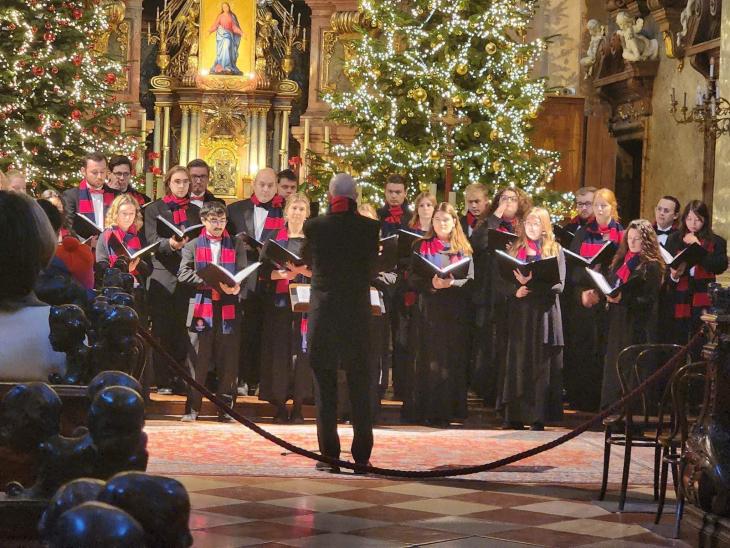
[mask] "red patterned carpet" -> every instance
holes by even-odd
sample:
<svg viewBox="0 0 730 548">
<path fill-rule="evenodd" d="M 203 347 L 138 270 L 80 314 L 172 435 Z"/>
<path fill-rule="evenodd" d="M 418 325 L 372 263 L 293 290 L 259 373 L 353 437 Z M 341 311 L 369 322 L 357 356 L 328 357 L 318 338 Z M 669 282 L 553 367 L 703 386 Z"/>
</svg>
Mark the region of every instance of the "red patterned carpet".
<svg viewBox="0 0 730 548">
<path fill-rule="evenodd" d="M 146 430 L 149 436 L 150 472 L 167 474 L 245 476 L 321 477 L 321 473 L 315 472 L 313 462 L 297 455 L 284 452 L 281 448 L 259 437 L 241 425 L 219 423 L 205 420 L 187 424 L 171 421 L 154 420 L 147 423 Z M 424 470 L 445 466 L 475 465 L 499 459 L 549 441 L 566 432 L 560 428 L 544 432 L 453 429 L 446 430 L 400 426 L 375 429 L 375 444 L 372 461 L 375 465 L 390 468 Z M 589 432 L 557 448 L 494 472 L 473 475 L 466 478 L 511 483 L 598 484 L 602 475 L 603 433 Z M 311 450 L 317 450 L 316 431 L 313 424 L 299 425 L 264 425 L 267 429 L 290 442 Z M 633 486 L 651 485 L 653 452 L 647 449 L 634 449 L 630 481 Z M 623 455 L 622 451 L 614 449 L 611 466 L 610 483 L 619 483 Z M 340 426 L 343 449 L 349 449 L 352 434 L 350 426 Z M 343 458 L 349 459 L 349 454 L 344 453 Z"/>
</svg>

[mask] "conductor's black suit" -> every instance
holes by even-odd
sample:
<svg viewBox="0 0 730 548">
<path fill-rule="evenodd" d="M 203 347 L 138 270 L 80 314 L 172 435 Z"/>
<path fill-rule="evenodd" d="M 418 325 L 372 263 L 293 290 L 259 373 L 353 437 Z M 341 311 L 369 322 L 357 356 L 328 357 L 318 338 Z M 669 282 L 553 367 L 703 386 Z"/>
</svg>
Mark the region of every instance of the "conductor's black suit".
<svg viewBox="0 0 730 548">
<path fill-rule="evenodd" d="M 309 258 L 312 269 L 311 292 L 308 328 L 310 363 L 315 375 L 315 390 L 319 447 L 323 455 L 338 458 L 340 453 L 340 444 L 337 432 L 337 368 L 342 365 L 346 372 L 350 399 L 353 430 L 352 454 L 355 462 L 365 464 L 369 461 L 373 443 L 370 397 L 371 384 L 368 366 L 370 301 L 369 289 L 378 252 L 380 224 L 355 213 L 355 203 L 351 202 L 349 210 L 339 213 L 332 213 L 308 220 L 303 228 L 306 238 L 304 255 Z"/>
</svg>

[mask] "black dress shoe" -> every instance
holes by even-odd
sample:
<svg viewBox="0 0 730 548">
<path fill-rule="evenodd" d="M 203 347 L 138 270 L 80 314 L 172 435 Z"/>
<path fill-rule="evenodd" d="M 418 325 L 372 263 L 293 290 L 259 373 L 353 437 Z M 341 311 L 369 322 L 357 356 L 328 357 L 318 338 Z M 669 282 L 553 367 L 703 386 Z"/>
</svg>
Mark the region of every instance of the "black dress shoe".
<svg viewBox="0 0 730 548">
<path fill-rule="evenodd" d="M 506 421 L 502 424 L 501 429 L 504 430 L 524 430 L 525 428 L 524 424 L 522 422 L 514 421 Z"/>
<path fill-rule="evenodd" d="M 544 424 L 538 421 L 536 421 L 530 426 L 530 430 L 533 431 L 544 431 L 545 429 Z"/>
<path fill-rule="evenodd" d="M 229 423 L 234 422 L 235 419 L 230 415 L 226 413 L 219 413 L 218 416 L 218 421 L 222 423 Z"/>
<path fill-rule="evenodd" d="M 320 471 L 332 473 L 339 473 L 340 469 L 338 466 L 329 464 L 324 462 L 318 461 L 315 466 L 315 470 Z"/>
<path fill-rule="evenodd" d="M 287 423 L 289 419 L 289 415 L 285 406 L 278 408 L 277 412 L 273 419 L 274 423 L 280 424 L 283 423 Z"/>
<path fill-rule="evenodd" d="M 290 422 L 294 424 L 303 424 L 304 422 L 304 418 L 301 409 L 293 408 L 291 413 L 289 417 L 289 422 Z"/>
<path fill-rule="evenodd" d="M 352 472 L 356 475 L 367 475 L 369 472 L 365 470 L 360 469 L 356 469 Z M 368 463 L 356 463 L 359 464 L 364 464 L 365 466 L 372 467 L 372 465 L 370 461 L 366 462 Z"/>
</svg>

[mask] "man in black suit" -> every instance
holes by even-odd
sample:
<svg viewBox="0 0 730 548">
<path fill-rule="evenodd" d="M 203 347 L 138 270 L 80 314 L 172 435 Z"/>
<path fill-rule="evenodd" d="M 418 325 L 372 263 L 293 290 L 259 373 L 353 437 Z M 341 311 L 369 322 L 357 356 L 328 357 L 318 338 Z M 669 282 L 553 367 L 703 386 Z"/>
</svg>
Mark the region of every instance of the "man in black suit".
<svg viewBox="0 0 730 548">
<path fill-rule="evenodd" d="M 205 203 L 213 201 L 219 202 L 225 205 L 225 201 L 217 197 L 208 190 L 208 186 L 210 179 L 210 167 L 203 159 L 194 159 L 187 164 L 187 168 L 190 175 L 191 182 L 190 199 L 192 204 L 202 208 Z"/>
<path fill-rule="evenodd" d="M 129 158 L 123 155 L 112 156 L 109 162 L 108 168 L 110 175 L 108 186 L 122 193 L 128 194 L 134 198 L 141 207 L 150 202 L 150 198 L 146 195 L 136 190 L 131 186 L 132 170 L 132 164 Z"/>
<path fill-rule="evenodd" d="M 106 157 L 99 153 L 90 153 L 83 159 L 83 166 L 80 170 L 83 178 L 78 186 L 64 191 L 62 197 L 67 218 L 71 221 L 77 233 L 84 237 L 92 236 L 93 232 L 85 222 L 76 219 L 76 215 L 82 215 L 93 222 L 98 226 L 103 228 L 107 211 L 118 192 L 110 187 L 106 183 L 108 172 Z M 90 244 L 94 250 L 96 243 L 95 238 Z"/>
<path fill-rule="evenodd" d="M 283 198 L 277 194 L 277 174 L 272 168 L 263 168 L 256 174 L 253 184 L 253 193 L 250 198 L 233 203 L 228 208 L 228 232 L 234 237 L 242 232 L 262 243 L 274 236 L 284 224 L 283 213 Z M 255 275 L 247 285 L 248 290 L 242 304 L 243 316 L 239 378 L 239 395 L 255 394 L 255 388 L 259 381 L 261 332 L 263 321 L 263 284 L 258 284 Z M 250 263 L 258 261 L 259 250 L 248 245 L 247 257 Z"/>
<path fill-rule="evenodd" d="M 329 214 L 308 220 L 303 227 L 306 239 L 304 254 L 309 258 L 312 272 L 310 308 L 308 316 L 308 343 L 310 354 L 310 364 L 314 372 L 318 438 L 321 454 L 338 459 L 340 452 L 340 443 L 337 431 L 337 369 L 341 366 L 346 372 L 351 408 L 353 431 L 352 454 L 356 463 L 368 464 L 373 443 L 370 397 L 371 383 L 368 365 L 370 305 L 369 289 L 376 265 L 379 241 L 380 223 L 356 214 L 357 187 L 351 176 L 340 173 L 330 181 L 330 209 Z M 318 463 L 317 469 L 337 471 L 336 467 Z"/>
</svg>

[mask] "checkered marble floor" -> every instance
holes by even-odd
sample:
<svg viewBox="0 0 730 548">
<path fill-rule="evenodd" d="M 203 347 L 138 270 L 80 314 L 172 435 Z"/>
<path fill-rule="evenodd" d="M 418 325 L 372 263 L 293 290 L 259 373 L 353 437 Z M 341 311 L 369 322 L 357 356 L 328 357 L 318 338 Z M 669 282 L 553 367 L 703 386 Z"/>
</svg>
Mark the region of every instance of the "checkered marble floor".
<svg viewBox="0 0 730 548">
<path fill-rule="evenodd" d="M 443 548 L 552 546 L 557 547 L 589 546 L 595 548 L 673 546 L 689 546 L 681 542 L 666 539 L 675 515 L 670 507 L 659 526 L 654 526 L 649 487 L 637 487 L 629 493 L 630 504 L 646 513 L 611 513 L 612 502 L 596 503 L 597 486 L 575 485 L 509 484 L 464 480 L 412 482 L 320 472 L 321 477 L 309 478 L 218 476 L 174 476 L 188 488 L 193 509 L 190 522 L 197 548 L 231 548 L 247 546 L 383 547 L 432 546 Z"/>
</svg>

